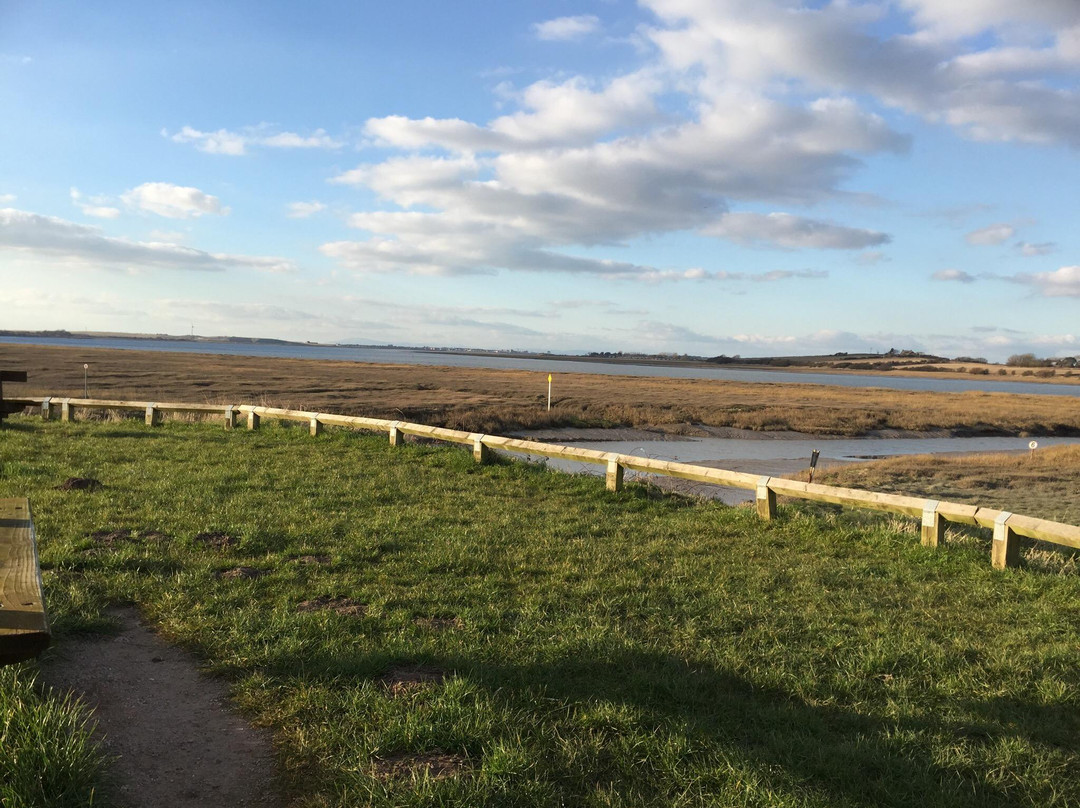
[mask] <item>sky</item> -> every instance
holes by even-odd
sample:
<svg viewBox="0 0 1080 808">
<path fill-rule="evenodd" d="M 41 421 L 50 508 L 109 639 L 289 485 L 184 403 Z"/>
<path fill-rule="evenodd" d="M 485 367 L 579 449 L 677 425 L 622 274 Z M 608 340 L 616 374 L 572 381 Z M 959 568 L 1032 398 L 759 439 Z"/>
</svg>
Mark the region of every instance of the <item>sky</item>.
<svg viewBox="0 0 1080 808">
<path fill-rule="evenodd" d="M 0 0 L 0 329 L 47 329 L 248 336 L 312 341 L 573 352 L 603 351 L 752 356 L 908 349 L 1002 360 L 1011 354 L 1080 355 L 1080 4 L 1075 0 L 834 0 L 624 0 L 321 2 L 79 2 Z"/>
</svg>

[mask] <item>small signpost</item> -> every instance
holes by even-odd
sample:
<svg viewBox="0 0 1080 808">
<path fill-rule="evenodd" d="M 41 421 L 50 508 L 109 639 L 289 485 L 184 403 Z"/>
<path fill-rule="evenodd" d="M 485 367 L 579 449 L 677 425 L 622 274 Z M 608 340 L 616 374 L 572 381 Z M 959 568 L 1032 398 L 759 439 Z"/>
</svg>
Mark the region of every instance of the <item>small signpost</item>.
<svg viewBox="0 0 1080 808">
<path fill-rule="evenodd" d="M 808 482 L 812 483 L 815 471 L 819 456 L 819 450 L 814 449 L 811 456 L 810 463 L 810 467 L 809 478 Z"/>
<path fill-rule="evenodd" d="M 1029 457 L 1033 458 L 1035 450 L 1038 446 L 1037 441 L 1033 440 L 1029 442 Z"/>
<path fill-rule="evenodd" d="M 551 407 L 551 401 L 552 379 L 552 374 L 548 373 L 548 391 L 547 410 L 550 411 Z"/>
<path fill-rule="evenodd" d="M 27 375 L 25 371 L 6 371 L 0 371 L 0 423 L 9 414 L 17 413 L 23 410 L 24 405 L 20 404 L 11 404 L 3 402 L 3 382 L 16 382 L 25 383 L 27 380 Z"/>
</svg>

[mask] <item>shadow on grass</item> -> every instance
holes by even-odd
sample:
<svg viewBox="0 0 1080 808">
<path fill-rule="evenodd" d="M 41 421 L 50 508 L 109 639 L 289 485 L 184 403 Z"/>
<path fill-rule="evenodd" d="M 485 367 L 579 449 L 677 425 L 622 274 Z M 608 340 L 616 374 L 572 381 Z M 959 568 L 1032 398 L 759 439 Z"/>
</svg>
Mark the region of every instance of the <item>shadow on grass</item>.
<svg viewBox="0 0 1080 808">
<path fill-rule="evenodd" d="M 711 779 L 715 787 L 747 776 L 758 781 L 751 803 L 767 794 L 806 798 L 826 804 L 900 806 L 1005 806 L 1027 801 L 1041 803 L 1038 783 L 1026 795 L 1023 788 L 1007 791 L 992 782 L 990 768 L 972 762 L 971 748 L 985 748 L 1017 733 L 1002 723 L 997 704 L 972 705 L 986 720 L 979 725 L 926 718 L 886 718 L 858 713 L 841 707 L 813 704 L 778 689 L 759 686 L 736 674 L 662 653 L 623 649 L 598 653 L 593 648 L 533 665 L 500 664 L 475 659 L 429 655 L 407 658 L 375 654 L 305 658 L 302 678 L 340 685 L 343 680 L 376 680 L 392 667 L 419 665 L 461 676 L 510 712 L 532 714 L 523 724 L 544 728 L 554 714 L 573 716 L 608 704 L 625 708 L 614 723 L 604 723 L 602 733 L 611 749 L 594 750 L 572 764 L 550 758 L 537 765 L 546 779 L 559 784 L 569 805 L 584 799 L 597 787 L 648 795 L 647 804 L 663 804 L 692 779 L 704 785 Z M 675 741 L 685 737 L 685 750 L 675 772 L 648 759 L 636 759 L 617 752 L 619 734 L 635 734 Z M 1047 708 L 1022 718 L 1023 734 L 1036 742 L 1063 745 L 1068 720 L 1052 716 Z M 964 762 L 948 768 L 937 761 L 960 746 L 969 747 Z M 296 677 L 295 659 L 262 670 L 289 678 Z M 553 730 L 568 737 L 589 730 L 578 727 Z M 1054 731 L 1039 731 L 1040 721 L 1053 718 Z M 552 699 L 564 705 L 565 711 L 552 709 Z M 680 771 L 686 774 L 687 783 L 679 782 Z"/>
</svg>

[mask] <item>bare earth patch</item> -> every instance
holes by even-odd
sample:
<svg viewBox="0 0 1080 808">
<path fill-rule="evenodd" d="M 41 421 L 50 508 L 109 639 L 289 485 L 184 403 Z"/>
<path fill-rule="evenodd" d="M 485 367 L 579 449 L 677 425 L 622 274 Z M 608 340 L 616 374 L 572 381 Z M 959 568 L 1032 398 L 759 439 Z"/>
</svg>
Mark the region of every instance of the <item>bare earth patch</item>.
<svg viewBox="0 0 1080 808">
<path fill-rule="evenodd" d="M 263 570 L 248 566 L 240 566 L 227 570 L 215 572 L 215 577 L 219 579 L 229 580 L 234 579 L 242 579 L 251 580 L 259 578 L 267 573 Z"/>
<path fill-rule="evenodd" d="M 413 665 L 390 668 L 379 680 L 388 690 L 394 696 L 415 692 L 431 685 L 441 684 L 448 676 L 447 672 L 435 666 Z"/>
<path fill-rule="evenodd" d="M 131 531 L 124 529 L 114 529 L 110 530 L 103 530 L 92 532 L 89 537 L 98 545 L 106 547 L 114 547 L 121 543 L 129 543 L 133 541 Z"/>
<path fill-rule="evenodd" d="M 381 779 L 394 779 L 412 776 L 427 776 L 433 779 L 443 779 L 463 773 L 469 769 L 468 759 L 463 756 L 436 751 L 430 753 L 411 755 L 396 755 L 374 761 L 375 775 Z"/>
<path fill-rule="evenodd" d="M 195 541 L 217 549 L 227 549 L 236 545 L 238 541 L 237 538 L 222 532 L 206 532 L 195 535 Z"/>
<path fill-rule="evenodd" d="M 90 478 L 69 478 L 55 488 L 62 491 L 78 490 L 87 490 L 92 491 L 101 489 L 103 485 L 100 481 Z"/>
<path fill-rule="evenodd" d="M 269 736 L 228 711 L 225 684 L 200 674 L 194 659 L 185 652 L 166 643 L 141 624 L 133 609 L 111 611 L 122 627 L 117 636 L 63 639 L 42 670 L 49 685 L 81 695 L 92 709 L 107 754 L 114 758 L 113 771 L 116 781 L 115 803 L 130 808 L 227 808 L 275 808 L 282 804 L 273 786 L 274 773 Z"/>
<path fill-rule="evenodd" d="M 350 616 L 363 616 L 367 610 L 367 604 L 355 599 L 342 596 L 338 597 L 321 596 L 310 600 L 303 601 L 297 605 L 297 611 L 303 612 L 325 610 L 329 610 L 341 615 Z"/>
</svg>

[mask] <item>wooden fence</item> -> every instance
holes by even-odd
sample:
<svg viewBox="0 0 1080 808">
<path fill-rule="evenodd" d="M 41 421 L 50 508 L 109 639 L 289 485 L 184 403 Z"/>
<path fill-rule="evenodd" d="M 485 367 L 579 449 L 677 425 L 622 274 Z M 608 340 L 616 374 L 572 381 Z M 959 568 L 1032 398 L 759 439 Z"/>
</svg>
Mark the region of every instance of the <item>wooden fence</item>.
<svg viewBox="0 0 1080 808">
<path fill-rule="evenodd" d="M 776 517 L 777 495 L 856 508 L 877 510 L 921 519 L 922 544 L 934 548 L 944 541 L 946 523 L 979 526 L 993 530 L 991 558 L 994 568 L 1014 566 L 1019 562 L 1020 536 L 1080 550 L 1080 527 L 994 509 L 909 496 L 864 491 L 628 455 L 476 433 L 391 420 L 248 405 L 224 405 L 144 402 L 49 397 L 11 398 L 11 402 L 39 408 L 43 417 L 71 421 L 77 409 L 144 412 L 146 425 L 158 424 L 163 414 L 171 412 L 221 416 L 226 429 L 235 428 L 243 417 L 248 429 L 257 429 L 263 418 L 305 422 L 314 437 L 327 425 L 388 433 L 390 445 L 401 445 L 406 434 L 469 446 L 477 463 L 485 461 L 491 449 L 596 464 L 606 467 L 606 488 L 616 492 L 623 486 L 624 470 L 628 470 L 754 491 L 758 515 L 767 520 Z"/>
</svg>

